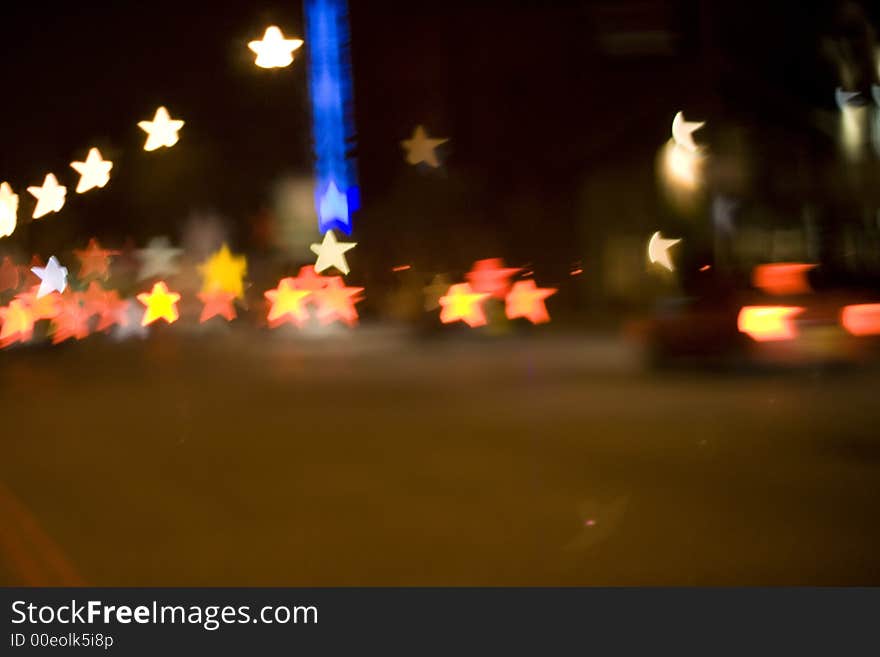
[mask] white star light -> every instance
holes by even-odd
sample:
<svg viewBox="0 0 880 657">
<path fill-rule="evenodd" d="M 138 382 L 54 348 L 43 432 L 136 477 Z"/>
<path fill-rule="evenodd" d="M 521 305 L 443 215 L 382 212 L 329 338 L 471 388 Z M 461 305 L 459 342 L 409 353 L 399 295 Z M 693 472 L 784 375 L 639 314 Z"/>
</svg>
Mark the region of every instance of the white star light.
<svg viewBox="0 0 880 657">
<path fill-rule="evenodd" d="M 346 275 L 350 272 L 344 253 L 356 246 L 357 243 L 337 242 L 335 235 L 331 229 L 324 236 L 322 244 L 314 243 L 310 245 L 310 250 L 318 256 L 314 265 L 315 271 L 319 273 L 331 267 L 334 267 Z"/>
<path fill-rule="evenodd" d="M 10 236 L 14 231 L 17 223 L 17 213 L 19 198 L 13 191 L 7 181 L 0 184 L 0 237 Z"/>
<path fill-rule="evenodd" d="M 303 46 L 303 41 L 299 39 L 285 39 L 280 29 L 274 25 L 267 28 L 262 39 L 249 42 L 247 47 L 257 54 L 255 64 L 262 68 L 282 68 L 290 65 L 293 61 L 293 52 Z"/>
<path fill-rule="evenodd" d="M 26 190 L 38 200 L 32 216 L 37 219 L 47 214 L 60 211 L 64 205 L 66 196 L 66 187 L 59 185 L 57 178 L 52 173 L 48 173 L 45 178 L 42 186 L 30 186 Z"/>
<path fill-rule="evenodd" d="M 40 298 L 54 291 L 61 293 L 66 289 L 68 271 L 66 267 L 61 266 L 55 256 L 51 256 L 48 261 L 46 267 L 32 267 L 31 270 L 41 281 L 36 298 Z"/>
<path fill-rule="evenodd" d="M 125 312 L 125 322 L 117 325 L 113 327 L 112 336 L 116 341 L 120 341 L 135 337 L 143 339 L 149 335 L 150 326 L 142 326 L 141 321 L 143 313 L 142 305 L 130 302 Z"/>
<path fill-rule="evenodd" d="M 163 278 L 175 275 L 179 270 L 179 266 L 175 261 L 184 251 L 180 248 L 172 247 L 168 237 L 163 236 L 153 238 L 149 241 L 146 248 L 137 250 L 137 254 L 142 263 L 138 276 L 139 280 L 155 277 Z"/>
<path fill-rule="evenodd" d="M 172 120 L 167 110 L 164 106 L 160 106 L 156 111 L 155 115 L 152 121 L 140 121 L 137 125 L 149 135 L 143 148 L 147 151 L 152 151 L 162 147 L 170 147 L 177 143 L 179 139 L 178 131 L 183 127 L 185 121 L 176 119 Z"/>
<path fill-rule="evenodd" d="M 424 163 L 434 168 L 439 167 L 440 163 L 435 153 L 435 148 L 450 140 L 447 138 L 429 138 L 423 126 L 419 125 L 415 128 L 413 135 L 410 139 L 401 141 L 401 144 L 406 151 L 406 162 L 413 165 Z"/>
<path fill-rule="evenodd" d="M 658 230 L 652 236 L 649 242 L 648 249 L 648 255 L 650 262 L 659 264 L 670 271 L 675 270 L 669 256 L 668 249 L 681 241 L 680 239 L 664 239 Z"/>
<path fill-rule="evenodd" d="M 99 150 L 93 147 L 88 152 L 86 160 L 82 162 L 75 161 L 70 163 L 71 167 L 81 175 L 80 179 L 76 188 L 76 193 L 83 193 L 94 188 L 103 188 L 109 180 L 113 162 L 103 159 Z"/>
<path fill-rule="evenodd" d="M 674 117 L 672 128 L 672 138 L 677 145 L 692 153 L 697 152 L 698 147 L 693 140 L 692 133 L 704 126 L 706 122 L 690 122 L 685 120 L 682 112 L 680 110 Z"/>
</svg>

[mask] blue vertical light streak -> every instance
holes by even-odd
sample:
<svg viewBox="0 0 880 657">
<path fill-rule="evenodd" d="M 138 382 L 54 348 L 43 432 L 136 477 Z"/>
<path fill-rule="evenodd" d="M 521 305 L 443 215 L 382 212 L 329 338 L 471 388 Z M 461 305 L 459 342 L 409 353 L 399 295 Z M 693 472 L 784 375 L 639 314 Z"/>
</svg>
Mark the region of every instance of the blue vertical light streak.
<svg viewBox="0 0 880 657">
<path fill-rule="evenodd" d="M 312 130 L 316 177 L 315 200 L 321 234 L 333 228 L 350 235 L 352 229 L 351 215 L 359 209 L 360 201 L 355 160 L 352 154 L 355 144 L 351 67 L 349 57 L 349 32 L 346 0 L 304 0 L 306 39 L 308 54 L 309 89 L 312 112 Z"/>
</svg>

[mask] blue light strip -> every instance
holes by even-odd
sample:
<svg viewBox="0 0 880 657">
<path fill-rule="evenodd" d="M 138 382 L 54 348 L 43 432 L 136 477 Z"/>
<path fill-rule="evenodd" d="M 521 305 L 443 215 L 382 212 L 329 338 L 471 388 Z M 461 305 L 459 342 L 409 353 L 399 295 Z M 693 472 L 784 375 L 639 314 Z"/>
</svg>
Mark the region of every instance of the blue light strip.
<svg viewBox="0 0 880 657">
<path fill-rule="evenodd" d="M 351 215 L 359 209 L 360 199 L 357 181 L 355 159 L 350 153 L 355 147 L 351 68 L 348 54 L 349 34 L 346 0 L 304 0 L 306 39 L 308 54 L 309 87 L 312 112 L 312 132 L 315 158 L 315 201 L 321 234 L 333 228 L 349 235 L 352 230 Z"/>
</svg>

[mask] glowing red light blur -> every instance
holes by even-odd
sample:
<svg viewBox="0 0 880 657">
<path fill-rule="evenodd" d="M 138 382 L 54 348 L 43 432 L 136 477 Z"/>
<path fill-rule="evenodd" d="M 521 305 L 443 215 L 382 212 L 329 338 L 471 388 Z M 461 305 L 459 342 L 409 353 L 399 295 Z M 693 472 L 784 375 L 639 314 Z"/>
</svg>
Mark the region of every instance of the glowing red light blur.
<svg viewBox="0 0 880 657">
<path fill-rule="evenodd" d="M 859 336 L 874 335 L 880 335 L 880 304 L 859 304 L 857 305 L 849 305 L 844 307 L 841 314 L 841 323 L 846 330 L 853 335 Z"/>
</svg>

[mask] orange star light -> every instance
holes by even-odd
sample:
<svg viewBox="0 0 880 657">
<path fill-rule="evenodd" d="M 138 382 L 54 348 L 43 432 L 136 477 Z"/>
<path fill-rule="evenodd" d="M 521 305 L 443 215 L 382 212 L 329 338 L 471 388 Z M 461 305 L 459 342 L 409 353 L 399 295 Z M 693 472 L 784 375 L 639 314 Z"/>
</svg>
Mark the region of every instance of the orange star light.
<svg viewBox="0 0 880 657">
<path fill-rule="evenodd" d="M 147 307 L 141 322 L 141 326 L 146 326 L 162 318 L 170 324 L 176 321 L 179 315 L 176 304 L 182 296 L 178 293 L 169 291 L 164 281 L 160 281 L 154 284 L 150 293 L 141 293 L 136 296 L 137 300 Z"/>
<path fill-rule="evenodd" d="M 93 280 L 83 295 L 84 307 L 89 316 L 101 314 L 104 308 L 106 302 L 107 292 L 97 281 Z"/>
<path fill-rule="evenodd" d="M 503 299 L 510 288 L 510 278 L 521 270 L 517 268 L 505 268 L 503 258 L 492 258 L 475 261 L 471 271 L 464 276 L 471 284 L 474 291 L 489 294 L 494 298 Z"/>
<path fill-rule="evenodd" d="M 6 347 L 16 342 L 26 342 L 32 337 L 34 324 L 34 320 L 29 309 L 25 303 L 15 298 L 7 307 L 0 307 L 0 318 L 3 322 L 0 332 L 0 347 Z"/>
<path fill-rule="evenodd" d="M 34 322 L 44 319 L 54 319 L 61 311 L 61 296 L 57 291 L 40 297 L 37 296 L 39 285 L 34 285 L 27 291 L 18 293 L 14 298 L 20 301 L 28 307 Z"/>
<path fill-rule="evenodd" d="M 453 284 L 444 296 L 440 297 L 439 302 L 442 309 L 440 315 L 441 322 L 448 323 L 462 321 L 472 328 L 485 325 L 487 321 L 481 303 L 492 295 L 488 293 L 475 293 L 469 283 Z"/>
<path fill-rule="evenodd" d="M 550 318 L 544 300 L 558 291 L 554 288 L 538 288 L 533 279 L 515 282 L 506 299 L 505 311 L 508 319 L 525 318 L 534 324 L 550 322 Z"/>
<path fill-rule="evenodd" d="M 29 265 L 25 265 L 20 268 L 22 274 L 24 275 L 25 279 L 23 284 L 29 287 L 34 285 L 38 285 L 41 283 L 41 279 L 33 273 L 32 268 L 36 267 L 40 268 L 45 267 L 46 263 L 36 254 L 34 254 Z"/>
<path fill-rule="evenodd" d="M 104 331 L 115 325 L 126 327 L 129 323 L 128 316 L 128 310 L 130 305 L 130 301 L 121 299 L 116 290 L 105 290 L 103 305 L 100 311 L 96 331 Z"/>
<path fill-rule="evenodd" d="M 91 238 L 85 250 L 74 250 L 75 255 L 79 258 L 81 265 L 78 276 L 81 280 L 89 276 L 93 275 L 105 278 L 109 277 L 109 260 L 111 256 L 119 255 L 120 251 L 112 250 L 102 249 L 96 238 Z"/>
<path fill-rule="evenodd" d="M 315 295 L 318 305 L 316 315 L 321 324 L 329 324 L 338 319 L 350 326 L 356 326 L 358 319 L 358 314 L 354 304 L 362 300 L 360 294 L 364 288 L 356 287 L 346 287 L 341 277 L 332 277 L 330 283 L 322 290 L 317 291 Z"/>
<path fill-rule="evenodd" d="M 236 298 L 234 293 L 221 290 L 217 290 L 212 292 L 202 292 L 197 295 L 204 305 L 199 320 L 202 323 L 215 316 L 221 316 L 230 321 L 236 318 L 236 312 L 233 305 L 233 300 Z"/>
<path fill-rule="evenodd" d="M 90 315 L 84 304 L 84 297 L 82 293 L 69 291 L 61 295 L 61 312 L 53 319 L 51 332 L 53 344 L 57 344 L 71 338 L 82 339 L 89 335 L 89 328 L 88 324 Z"/>
<path fill-rule="evenodd" d="M 20 279 L 19 268 L 13 262 L 9 256 L 3 258 L 2 266 L 0 264 L 0 292 L 8 290 L 14 290 L 18 288 Z"/>
<path fill-rule="evenodd" d="M 272 304 L 267 317 L 271 327 L 274 328 L 286 322 L 293 323 L 300 327 L 307 321 L 309 316 L 304 302 L 313 292 L 297 289 L 295 278 L 287 277 L 280 281 L 276 289 L 266 291 L 264 295 Z"/>
</svg>

